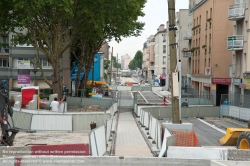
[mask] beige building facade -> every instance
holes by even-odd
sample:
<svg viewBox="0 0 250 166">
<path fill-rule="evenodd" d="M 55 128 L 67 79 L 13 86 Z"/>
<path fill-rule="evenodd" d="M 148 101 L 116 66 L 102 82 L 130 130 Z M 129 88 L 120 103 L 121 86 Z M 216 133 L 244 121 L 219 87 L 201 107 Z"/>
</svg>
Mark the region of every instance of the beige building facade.
<svg viewBox="0 0 250 166">
<path fill-rule="evenodd" d="M 227 37 L 233 34 L 233 22 L 228 19 L 228 6 L 235 2 L 232 0 L 209 0 L 195 1 L 190 0 L 192 8 L 188 10 L 192 15 L 192 32 L 191 47 L 189 51 L 193 54 L 190 60 L 191 70 L 191 83 L 192 87 L 198 90 L 198 95 L 202 95 L 204 97 L 212 98 L 214 105 L 220 105 L 221 99 L 221 94 L 228 94 L 230 89 L 229 88 L 231 84 L 231 79 L 229 76 L 229 67 L 232 62 L 232 58 L 231 53 L 227 48 Z"/>
</svg>

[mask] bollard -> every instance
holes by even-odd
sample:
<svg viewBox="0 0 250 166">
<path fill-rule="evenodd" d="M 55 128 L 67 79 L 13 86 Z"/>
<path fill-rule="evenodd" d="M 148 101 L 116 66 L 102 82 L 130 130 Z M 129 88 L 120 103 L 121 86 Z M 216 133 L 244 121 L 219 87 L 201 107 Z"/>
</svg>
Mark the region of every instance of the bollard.
<svg viewBox="0 0 250 166">
<path fill-rule="evenodd" d="M 90 125 L 91 130 L 95 129 L 96 127 L 96 122 L 91 122 Z"/>
</svg>

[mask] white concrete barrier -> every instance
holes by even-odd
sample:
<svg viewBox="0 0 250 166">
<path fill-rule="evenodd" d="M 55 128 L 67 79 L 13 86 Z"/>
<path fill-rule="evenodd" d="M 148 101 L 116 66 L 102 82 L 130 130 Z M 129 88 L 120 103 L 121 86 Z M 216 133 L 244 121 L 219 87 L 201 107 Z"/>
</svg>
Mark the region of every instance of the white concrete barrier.
<svg viewBox="0 0 250 166">
<path fill-rule="evenodd" d="M 227 160 L 228 158 L 228 149 L 226 148 L 212 148 L 194 147 L 185 147 L 169 146 L 167 152 L 167 157 L 170 158 L 176 158 L 195 159 L 202 159 L 219 160 Z"/>
<path fill-rule="evenodd" d="M 164 166 L 168 165 L 177 166 L 200 166 L 202 163 L 202 166 L 210 166 L 210 160 L 192 159 L 182 159 L 160 158 L 156 158 L 150 157 L 152 158 L 126 157 L 111 156 L 105 157 L 91 157 L 93 156 L 88 157 L 66 156 L 38 156 L 36 157 L 26 156 L 19 159 L 20 163 L 18 166 L 52 166 L 85 166 L 83 165 L 90 166 L 128 166 L 132 165 L 137 166 Z M 15 159 L 14 158 L 10 158 L 10 159 L 0 159 L 0 165 L 6 166 L 16 166 L 16 164 L 14 164 Z M 8 165 L 6 164 L 6 160 L 8 160 L 9 164 Z"/>
<path fill-rule="evenodd" d="M 210 166 L 249 166 L 250 165 L 250 161 L 219 161 L 213 160 L 212 159 L 211 164 Z"/>
</svg>

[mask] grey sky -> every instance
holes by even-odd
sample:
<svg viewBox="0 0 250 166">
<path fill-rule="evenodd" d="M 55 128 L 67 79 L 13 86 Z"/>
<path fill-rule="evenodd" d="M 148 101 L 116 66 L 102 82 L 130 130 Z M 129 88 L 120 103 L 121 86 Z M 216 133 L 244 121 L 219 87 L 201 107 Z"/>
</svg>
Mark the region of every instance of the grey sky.
<svg viewBox="0 0 250 166">
<path fill-rule="evenodd" d="M 121 41 L 123 42 L 117 43 L 116 41 L 112 41 L 109 43 L 110 47 L 113 47 L 114 54 L 112 55 L 117 56 L 117 52 L 119 57 L 119 58 L 123 55 L 127 54 L 131 56 L 133 58 L 136 53 L 138 50 L 142 50 L 143 46 L 143 44 L 150 35 L 155 35 L 160 24 L 164 24 L 166 27 L 166 23 L 168 20 L 168 0 L 148 0 L 143 10 L 145 14 L 145 16 L 139 19 L 140 21 L 145 22 L 144 30 L 143 31 L 139 37 L 133 37 L 125 38 Z M 188 7 L 189 0 L 176 0 L 175 7 L 176 5 L 176 13 L 180 9 L 187 9 Z"/>
</svg>

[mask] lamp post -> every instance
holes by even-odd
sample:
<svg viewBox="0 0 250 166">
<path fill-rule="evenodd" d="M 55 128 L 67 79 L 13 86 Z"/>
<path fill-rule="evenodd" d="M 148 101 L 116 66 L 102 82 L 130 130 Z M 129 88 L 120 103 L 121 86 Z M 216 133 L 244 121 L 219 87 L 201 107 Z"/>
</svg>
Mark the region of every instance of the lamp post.
<svg viewBox="0 0 250 166">
<path fill-rule="evenodd" d="M 38 72 L 37 65 L 38 61 L 37 63 L 36 57 L 33 62 L 33 67 L 32 71 L 34 72 L 34 86 L 37 86 L 36 77 L 36 73 Z"/>
</svg>

